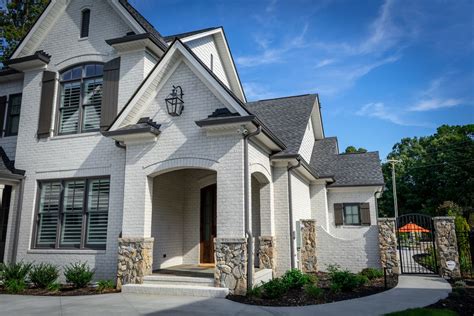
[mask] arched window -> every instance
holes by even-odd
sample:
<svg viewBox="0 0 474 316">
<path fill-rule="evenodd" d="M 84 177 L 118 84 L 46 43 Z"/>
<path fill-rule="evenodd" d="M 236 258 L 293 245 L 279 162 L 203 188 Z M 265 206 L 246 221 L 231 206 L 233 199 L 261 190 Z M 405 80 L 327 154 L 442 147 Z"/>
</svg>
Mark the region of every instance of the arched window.
<svg viewBox="0 0 474 316">
<path fill-rule="evenodd" d="M 89 33 L 90 17 L 90 11 L 89 9 L 85 9 L 82 11 L 81 26 L 81 34 L 80 36 L 81 38 L 88 37 Z"/>
<path fill-rule="evenodd" d="M 59 119 L 58 134 L 70 134 L 95 131 L 99 130 L 100 125 L 102 94 L 103 78 L 103 64 L 82 64 L 69 69 L 61 73 L 60 80 L 61 92 L 59 110 Z"/>
</svg>

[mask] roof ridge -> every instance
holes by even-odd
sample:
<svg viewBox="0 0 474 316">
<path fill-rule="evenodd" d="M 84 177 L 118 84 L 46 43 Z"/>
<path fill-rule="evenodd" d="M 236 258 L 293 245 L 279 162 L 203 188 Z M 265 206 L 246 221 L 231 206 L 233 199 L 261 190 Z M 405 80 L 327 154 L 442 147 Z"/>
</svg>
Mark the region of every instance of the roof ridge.
<svg viewBox="0 0 474 316">
<path fill-rule="evenodd" d="M 376 151 L 368 151 L 366 152 L 359 152 L 345 153 L 345 152 L 337 154 L 338 155 L 354 155 L 371 154 L 377 154 L 380 152 Z"/>
<path fill-rule="evenodd" d="M 180 37 L 185 37 L 213 30 L 218 29 L 223 27 L 221 26 L 212 26 L 214 27 L 209 27 L 180 33 L 168 35 L 163 36 L 164 39 L 167 40 L 171 40 L 175 37 L 182 38 Z"/>
<path fill-rule="evenodd" d="M 318 95 L 314 93 L 308 93 L 306 94 L 296 95 L 280 97 L 275 98 L 263 99 L 260 100 L 247 102 L 248 103 L 253 103 L 266 101 L 277 100 L 289 98 L 304 97 L 302 96 L 316 95 L 314 96 Z"/>
</svg>

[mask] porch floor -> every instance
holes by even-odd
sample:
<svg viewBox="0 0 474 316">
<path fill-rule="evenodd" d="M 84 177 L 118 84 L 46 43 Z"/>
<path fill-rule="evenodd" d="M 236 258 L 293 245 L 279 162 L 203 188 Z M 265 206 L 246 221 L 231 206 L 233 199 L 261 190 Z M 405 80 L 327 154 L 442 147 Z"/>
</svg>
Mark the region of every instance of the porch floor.
<svg viewBox="0 0 474 316">
<path fill-rule="evenodd" d="M 176 276 L 191 277 L 214 278 L 214 266 L 203 266 L 187 264 L 179 265 L 169 267 L 162 269 L 153 270 L 153 274 L 172 275 Z"/>
</svg>

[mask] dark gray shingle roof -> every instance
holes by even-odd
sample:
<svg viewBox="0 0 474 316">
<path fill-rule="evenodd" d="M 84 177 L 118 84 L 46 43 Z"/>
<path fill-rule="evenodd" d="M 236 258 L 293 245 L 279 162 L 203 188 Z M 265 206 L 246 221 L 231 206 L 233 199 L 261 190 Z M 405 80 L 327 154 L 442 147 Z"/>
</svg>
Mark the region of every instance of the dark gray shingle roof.
<svg viewBox="0 0 474 316">
<path fill-rule="evenodd" d="M 318 173 L 322 177 L 327 177 L 331 176 L 336 180 L 330 187 L 347 186 L 380 185 L 383 185 L 384 181 L 378 152 L 373 152 L 349 154 L 338 154 L 337 137 L 330 137 L 321 140 L 317 140 L 314 147 L 310 164 Z"/>
<path fill-rule="evenodd" d="M 312 109 L 317 97 L 317 94 L 305 94 L 307 95 L 294 96 L 272 99 L 250 102 L 246 103 L 246 107 L 251 113 L 256 115 L 277 137 L 283 141 L 287 148 L 277 155 L 292 154 L 297 154 L 304 135 L 307 124 L 311 114 Z"/>
</svg>

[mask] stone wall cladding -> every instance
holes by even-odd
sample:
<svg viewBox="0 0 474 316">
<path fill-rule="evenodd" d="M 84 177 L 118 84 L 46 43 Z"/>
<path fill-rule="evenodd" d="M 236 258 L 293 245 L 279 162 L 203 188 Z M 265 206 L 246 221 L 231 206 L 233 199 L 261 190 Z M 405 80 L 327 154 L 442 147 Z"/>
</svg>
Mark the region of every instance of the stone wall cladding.
<svg viewBox="0 0 474 316">
<path fill-rule="evenodd" d="M 396 224 L 395 218 L 379 218 L 378 221 L 379 238 L 380 248 L 380 257 L 382 268 L 387 268 L 387 272 L 391 274 L 393 273 L 398 274 L 400 273 L 400 264 L 399 255 L 397 249 Z"/>
<path fill-rule="evenodd" d="M 143 283 L 143 277 L 152 273 L 153 255 L 153 248 L 154 238 L 139 238 L 119 238 L 118 251 L 117 282 L 117 289 L 121 289 L 123 284 L 139 284 Z"/>
<path fill-rule="evenodd" d="M 454 217 L 434 217 L 433 220 L 435 235 L 436 254 L 438 262 L 439 272 L 442 277 L 459 278 L 461 275 L 460 271 L 459 256 L 455 228 Z M 455 267 L 452 271 L 447 268 L 447 261 L 455 261 Z"/>
<path fill-rule="evenodd" d="M 304 273 L 317 273 L 317 262 L 316 239 L 316 221 L 312 219 L 306 219 L 304 220 L 300 220 L 301 226 L 301 239 L 300 262 L 301 268 Z"/>
<path fill-rule="evenodd" d="M 259 268 L 264 269 L 272 269 L 274 275 L 275 274 L 276 268 L 276 254 L 275 241 L 275 237 L 271 236 L 259 236 Z"/>
<path fill-rule="evenodd" d="M 215 238 L 215 259 L 216 265 L 214 277 L 216 287 L 228 288 L 232 294 L 243 295 L 246 293 L 247 281 L 247 246 L 245 238 Z"/>
</svg>

